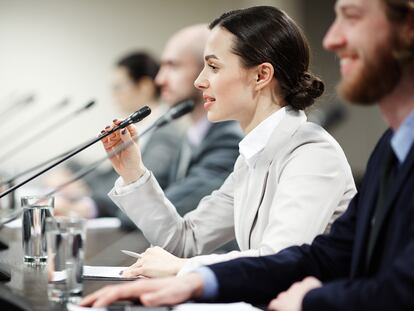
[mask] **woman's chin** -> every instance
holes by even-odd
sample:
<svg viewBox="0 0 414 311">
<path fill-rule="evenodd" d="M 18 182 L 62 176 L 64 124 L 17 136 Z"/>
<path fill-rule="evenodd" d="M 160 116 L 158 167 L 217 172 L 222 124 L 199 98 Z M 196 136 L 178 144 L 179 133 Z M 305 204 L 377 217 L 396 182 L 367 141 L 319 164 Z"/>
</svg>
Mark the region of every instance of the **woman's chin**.
<svg viewBox="0 0 414 311">
<path fill-rule="evenodd" d="M 207 117 L 209 121 L 213 123 L 225 121 L 224 119 L 213 112 L 212 111 L 208 111 L 207 113 Z"/>
</svg>

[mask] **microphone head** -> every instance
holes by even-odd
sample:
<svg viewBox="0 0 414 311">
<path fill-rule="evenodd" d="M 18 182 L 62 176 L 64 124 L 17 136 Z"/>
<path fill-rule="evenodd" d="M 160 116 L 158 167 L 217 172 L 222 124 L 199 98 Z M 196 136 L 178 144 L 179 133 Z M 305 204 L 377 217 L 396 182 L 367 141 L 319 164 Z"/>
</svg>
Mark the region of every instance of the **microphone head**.
<svg viewBox="0 0 414 311">
<path fill-rule="evenodd" d="M 35 99 L 36 97 L 34 93 L 28 95 L 27 96 L 22 99 L 21 98 L 20 104 L 25 105 L 27 105 L 35 102 Z"/>
<path fill-rule="evenodd" d="M 180 103 L 171 108 L 170 113 L 170 118 L 173 120 L 178 118 L 186 114 L 191 112 L 194 109 L 195 105 L 194 101 L 192 100 L 187 100 L 185 101 Z"/>
<path fill-rule="evenodd" d="M 95 100 L 92 100 L 86 104 L 83 109 L 86 110 L 94 106 L 96 102 Z"/>
<path fill-rule="evenodd" d="M 155 127 L 161 127 L 174 120 L 190 112 L 194 109 L 195 103 L 194 105 L 194 101 L 190 100 L 187 100 L 177 104 L 169 110 L 168 109 L 167 113 L 157 120 L 155 124 L 154 123 Z"/>
<path fill-rule="evenodd" d="M 125 120 L 127 124 L 128 125 L 134 123 L 136 123 L 140 121 L 146 117 L 151 113 L 151 109 L 147 106 L 144 106 L 137 111 L 132 114 Z"/>
<path fill-rule="evenodd" d="M 70 103 L 70 98 L 67 97 L 65 98 L 59 102 L 58 103 L 56 106 L 57 110 L 58 109 L 62 108 L 66 106 Z"/>
</svg>

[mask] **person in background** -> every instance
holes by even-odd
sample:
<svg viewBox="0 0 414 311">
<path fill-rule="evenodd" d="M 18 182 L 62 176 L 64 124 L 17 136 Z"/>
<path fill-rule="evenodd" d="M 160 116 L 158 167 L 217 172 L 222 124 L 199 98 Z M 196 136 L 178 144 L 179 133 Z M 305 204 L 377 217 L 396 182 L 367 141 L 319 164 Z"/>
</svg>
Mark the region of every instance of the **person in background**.
<svg viewBox="0 0 414 311">
<path fill-rule="evenodd" d="M 324 38 L 324 47 L 336 53 L 340 61 L 341 80 L 338 87 L 339 92 L 346 100 L 363 105 L 377 105 L 389 128 L 380 139 L 369 160 L 365 176 L 360 191 L 351 202 L 346 212 L 333 225 L 330 234 L 318 236 L 311 244 L 288 248 L 275 255 L 258 258 L 243 258 L 202 268 L 181 278 L 168 278 L 161 280 L 140 281 L 123 286 L 107 288 L 85 299 L 83 305 L 106 305 L 119 298 L 139 298 L 146 305 L 174 304 L 190 299 L 197 299 L 205 301 L 245 301 L 259 303 L 270 303 L 267 309 L 280 311 L 337 310 L 414 310 L 414 233 L 413 229 L 414 213 L 414 0 L 337 0 L 335 8 L 337 17 Z"/>
<path fill-rule="evenodd" d="M 219 18 L 211 24 L 211 31 L 204 53 L 205 66 L 195 82 L 196 87 L 203 91 L 204 107 L 210 120 L 214 122 L 237 120 L 247 136 L 239 143 L 240 154 L 232 173 L 220 188 L 202 200 L 195 210 L 182 217 L 176 212 L 173 202 L 169 202 L 153 175 L 144 165 L 138 144 L 115 157 L 111 158 L 113 166 L 122 178 L 118 179 L 110 196 L 140 228 L 150 243 L 160 247 L 148 249 L 135 264 L 124 272 L 127 277 L 141 275 L 149 277 L 172 275 L 194 266 L 227 260 L 238 257 L 272 254 L 288 246 L 311 242 L 316 235 L 325 231 L 333 220 L 342 213 L 356 192 L 350 168 L 343 151 L 335 140 L 318 125 L 308 122 L 303 110 L 312 105 L 323 92 L 323 83 L 309 71 L 309 47 L 300 29 L 286 14 L 275 8 L 265 6 L 230 12 Z M 130 133 L 126 130 L 102 140 L 107 151 L 136 135 L 136 127 L 130 126 Z M 241 250 L 223 254 L 210 253 L 234 237 Z"/>
</svg>

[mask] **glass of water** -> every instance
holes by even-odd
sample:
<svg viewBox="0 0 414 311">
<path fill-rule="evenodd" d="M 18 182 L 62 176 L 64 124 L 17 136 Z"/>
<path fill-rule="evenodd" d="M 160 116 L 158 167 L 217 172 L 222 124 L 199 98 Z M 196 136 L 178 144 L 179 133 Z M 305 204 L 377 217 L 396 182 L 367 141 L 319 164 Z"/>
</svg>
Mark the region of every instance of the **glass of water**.
<svg viewBox="0 0 414 311">
<path fill-rule="evenodd" d="M 48 258 L 47 263 L 48 285 L 48 294 L 49 300 L 57 302 L 67 302 L 65 301 L 77 302 L 80 300 L 82 291 L 82 282 L 84 251 L 86 221 L 84 219 L 71 217 L 57 217 L 47 219 L 47 228 Z"/>
<path fill-rule="evenodd" d="M 24 257 L 24 262 L 27 263 L 36 265 L 45 264 L 47 259 L 46 223 L 46 219 L 52 216 L 54 204 L 54 197 L 29 196 L 21 197 L 21 205 L 23 210 L 22 221 L 22 238 Z"/>
</svg>

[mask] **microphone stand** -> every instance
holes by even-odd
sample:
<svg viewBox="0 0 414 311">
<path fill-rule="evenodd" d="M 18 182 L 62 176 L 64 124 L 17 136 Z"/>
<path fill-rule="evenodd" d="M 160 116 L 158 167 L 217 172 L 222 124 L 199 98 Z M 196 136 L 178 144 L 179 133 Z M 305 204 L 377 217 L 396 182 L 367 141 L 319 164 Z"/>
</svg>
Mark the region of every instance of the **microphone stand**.
<svg viewBox="0 0 414 311">
<path fill-rule="evenodd" d="M 16 153 L 20 151 L 29 145 L 36 141 L 36 139 L 34 138 L 40 137 L 47 134 L 49 132 L 56 127 L 60 126 L 69 121 L 72 119 L 71 116 L 75 116 L 74 117 L 78 115 L 84 111 L 92 107 L 95 103 L 95 101 L 91 101 L 83 107 L 74 111 L 71 115 L 67 116 L 65 116 L 42 130 L 36 133 L 19 144 L 7 152 L 0 156 L 0 164 L 11 157 L 14 153 Z"/>
<path fill-rule="evenodd" d="M 69 98 L 64 98 L 64 99 L 60 101 L 55 105 L 44 111 L 42 111 L 38 114 L 33 117 L 29 120 L 28 120 L 23 124 L 18 126 L 21 128 L 25 128 L 32 125 L 34 123 L 42 117 L 49 114 L 59 110 L 63 108 L 69 104 L 70 102 Z M 6 139 L 8 138 L 7 134 L 6 136 L 2 136 L 0 139 L 0 144 Z"/>
<path fill-rule="evenodd" d="M 17 101 L 13 101 L 12 104 L 7 107 L 7 108 L 0 112 L 0 119 L 2 119 L 8 115 L 14 110 L 20 106 L 24 106 L 33 103 L 35 100 L 35 96 L 36 95 L 32 94 L 24 98 Z M 9 119 L 5 119 L 2 123 L 1 125 L 3 125 Z"/>
<path fill-rule="evenodd" d="M 116 127 L 109 131 L 104 134 L 100 134 L 98 137 L 94 138 L 79 148 L 68 153 L 67 155 L 53 163 L 19 183 L 0 193 L 0 198 L 5 196 L 48 171 L 70 158 L 77 154 L 104 138 L 118 130 L 124 128 L 130 124 L 138 122 L 150 114 L 151 112 L 150 108 L 147 105 L 133 114 Z"/>
</svg>

